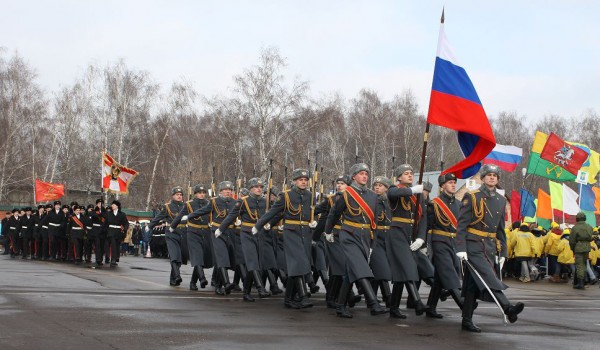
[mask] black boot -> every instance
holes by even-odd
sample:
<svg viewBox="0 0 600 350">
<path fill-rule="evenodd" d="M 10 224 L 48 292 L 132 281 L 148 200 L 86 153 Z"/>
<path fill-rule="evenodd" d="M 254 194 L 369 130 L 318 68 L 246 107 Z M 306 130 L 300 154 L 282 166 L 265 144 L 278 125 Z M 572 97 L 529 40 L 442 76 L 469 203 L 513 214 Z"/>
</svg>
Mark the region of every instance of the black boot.
<svg viewBox="0 0 600 350">
<path fill-rule="evenodd" d="M 411 296 L 414 301 L 415 310 L 415 314 L 418 316 L 422 315 L 425 312 L 429 310 L 427 306 L 425 306 L 422 302 L 416 286 L 415 282 L 411 281 L 405 283 L 406 288 L 409 295 L 410 296 Z"/>
<path fill-rule="evenodd" d="M 171 262 L 171 274 L 170 285 L 173 286 L 178 286 L 182 283 L 182 279 L 180 275 L 180 271 L 179 266 L 177 262 Z"/>
<path fill-rule="evenodd" d="M 267 291 L 262 283 L 259 272 L 258 270 L 253 270 L 251 274 L 249 272 L 248 277 L 252 277 L 254 280 L 259 297 L 259 298 L 263 298 L 267 297 L 271 295 L 271 293 Z"/>
<path fill-rule="evenodd" d="M 219 274 L 218 269 L 215 265 L 213 268 L 213 272 L 212 273 L 210 285 L 213 287 L 218 286 L 218 282 L 217 282 L 219 278 Z"/>
<path fill-rule="evenodd" d="M 313 306 L 313 305 L 308 299 L 306 292 L 306 284 L 304 280 L 303 276 L 296 276 L 298 277 L 294 277 L 294 278 L 296 285 L 296 291 L 298 295 L 299 298 L 298 303 L 301 308 L 309 308 Z"/>
<path fill-rule="evenodd" d="M 367 305 L 370 309 L 371 315 L 379 315 L 383 314 L 388 313 L 388 310 L 384 307 L 380 305 L 377 301 L 376 297 L 371 287 L 369 280 L 364 278 L 357 280 L 357 285 L 359 285 L 364 293 L 365 298 Z"/>
<path fill-rule="evenodd" d="M 351 284 L 347 281 L 343 280 L 340 286 L 335 304 L 336 306 L 336 316 L 343 318 L 352 318 L 353 316 L 349 309 L 347 305 L 347 300 L 350 293 L 351 288 Z"/>
<path fill-rule="evenodd" d="M 243 300 L 247 302 L 253 302 L 256 300 L 252 297 L 251 292 L 252 285 L 254 278 L 255 277 L 249 274 L 246 274 L 246 277 L 243 282 L 243 287 L 244 285 L 243 292 Z"/>
<path fill-rule="evenodd" d="M 279 287 L 277 283 L 277 279 L 275 275 L 272 270 L 267 270 L 266 272 L 268 280 L 269 280 L 271 294 L 276 295 L 280 294 L 283 292 Z"/>
<path fill-rule="evenodd" d="M 192 276 L 191 275 L 190 287 L 189 285 L 190 290 L 197 291 L 198 289 L 198 288 L 196 284 L 198 280 L 198 267 L 196 266 L 194 266 Z"/>
<path fill-rule="evenodd" d="M 323 285 L 325 286 L 329 284 L 329 278 L 328 274 L 326 270 L 319 270 L 318 273 L 321 278 Z"/>
<path fill-rule="evenodd" d="M 384 302 L 386 307 L 389 308 L 390 306 L 390 299 L 391 295 L 390 288 L 388 281 L 384 280 L 379 280 L 379 285 L 381 290 L 382 298 Z"/>
<path fill-rule="evenodd" d="M 282 284 L 287 286 L 287 281 L 288 277 L 285 271 L 286 270 L 280 269 L 279 268 L 278 273 L 279 277 L 282 282 Z"/>
<path fill-rule="evenodd" d="M 355 294 L 352 288 L 351 287 L 350 292 L 348 299 L 348 305 L 351 309 L 352 308 L 354 307 L 356 303 L 358 303 L 362 300 L 362 296 L 359 294 Z"/>
<path fill-rule="evenodd" d="M 518 314 L 522 312 L 524 308 L 524 303 L 519 302 L 514 305 L 510 304 L 510 302 L 502 291 L 493 290 L 494 295 L 502 307 L 510 323 L 516 322 L 518 318 Z"/>
<path fill-rule="evenodd" d="M 234 285 L 230 283 L 229 277 L 226 267 L 225 269 L 224 267 L 219 269 L 220 273 L 220 278 L 221 286 L 223 287 L 226 294 L 230 294 L 233 289 L 234 289 Z"/>
<path fill-rule="evenodd" d="M 459 289 L 453 289 L 445 291 L 452 297 L 452 298 L 462 311 L 464 303 L 464 299 L 461 295 L 461 290 Z M 477 306 L 477 302 L 476 301 L 475 304 L 474 308 L 475 310 Z"/>
<path fill-rule="evenodd" d="M 461 326 L 462 330 L 465 330 L 471 332 L 480 333 L 481 329 L 473 323 L 472 318 L 477 295 L 475 293 L 468 291 L 466 293 L 462 311 L 462 322 Z"/>
<path fill-rule="evenodd" d="M 405 284 L 396 282 L 397 283 L 393 283 L 393 287 L 392 292 L 390 298 L 390 318 L 406 319 L 408 317 L 401 312 L 399 308 L 403 289 Z"/>
<path fill-rule="evenodd" d="M 339 293 L 339 291 L 342 285 L 342 277 L 340 276 L 332 276 L 329 281 L 329 287 L 327 290 L 326 300 L 327 308 L 331 308 L 335 309 L 337 306 L 335 301 Z"/>
<path fill-rule="evenodd" d="M 198 272 L 198 276 L 200 284 L 200 286 L 203 290 L 208 284 L 208 282 L 206 278 L 203 270 L 203 266 L 198 266 L 194 267 L 196 268 Z"/>
<path fill-rule="evenodd" d="M 311 294 L 317 293 L 320 289 L 320 287 L 316 285 L 315 281 L 313 277 L 312 273 L 308 273 L 305 277 Z M 310 297 L 310 295 L 306 294 Z"/>
<path fill-rule="evenodd" d="M 295 293 L 295 282 L 292 278 L 288 278 L 287 281 L 284 297 L 284 307 L 288 308 L 299 309 L 301 308 L 299 304 L 295 301 L 294 302 L 293 297 Z"/>
<path fill-rule="evenodd" d="M 442 288 L 438 284 L 434 283 L 430 291 L 430 292 L 427 303 L 427 304 L 430 310 L 426 311 L 426 316 L 432 318 L 439 318 L 439 319 L 443 318 L 443 315 L 437 312 L 436 309 L 441 292 Z"/>
<path fill-rule="evenodd" d="M 374 295 L 377 297 L 378 293 L 379 285 L 379 281 L 374 279 L 371 279 L 370 282 Z M 378 298 L 377 298 L 377 302 L 379 303 L 382 301 Z"/>
<path fill-rule="evenodd" d="M 416 303 L 412 295 L 409 293 L 407 297 L 406 304 L 406 308 L 409 309 L 415 309 L 416 305 Z M 418 291 L 420 287 L 421 282 L 420 280 L 416 282 L 415 283 L 416 289 L 418 293 Z M 408 289 L 407 290 L 408 292 Z"/>
</svg>

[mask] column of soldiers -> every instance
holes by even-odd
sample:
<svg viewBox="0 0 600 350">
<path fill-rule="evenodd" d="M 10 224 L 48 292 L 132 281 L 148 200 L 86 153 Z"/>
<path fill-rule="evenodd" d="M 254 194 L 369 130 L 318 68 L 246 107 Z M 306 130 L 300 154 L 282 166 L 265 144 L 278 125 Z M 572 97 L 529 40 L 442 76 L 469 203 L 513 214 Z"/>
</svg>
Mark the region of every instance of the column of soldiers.
<svg viewBox="0 0 600 350">
<path fill-rule="evenodd" d="M 46 205 L 39 205 L 35 214 L 30 206 L 21 210 L 14 209 L 3 223 L 2 228 L 9 240 L 4 244 L 5 248 L 4 254 L 9 254 L 13 258 L 20 255 L 22 259 L 49 261 L 66 261 L 73 262 L 78 265 L 83 262 L 90 263 L 94 252 L 97 267 L 103 266 L 105 260 L 112 267 L 117 266 L 120 246 L 129 225 L 127 217 L 121 210 L 121 205 L 118 200 L 114 200 L 110 207 L 104 208 L 102 199 L 98 199 L 96 205 L 80 206 L 74 202 L 70 205 L 64 205 L 59 201 Z"/>
</svg>

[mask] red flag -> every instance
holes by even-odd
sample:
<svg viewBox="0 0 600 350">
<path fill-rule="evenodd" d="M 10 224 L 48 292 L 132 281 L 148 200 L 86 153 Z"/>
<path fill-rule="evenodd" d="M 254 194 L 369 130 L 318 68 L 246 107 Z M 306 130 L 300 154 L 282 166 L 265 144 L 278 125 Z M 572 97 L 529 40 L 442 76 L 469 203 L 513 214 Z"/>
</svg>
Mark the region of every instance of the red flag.
<svg viewBox="0 0 600 350">
<path fill-rule="evenodd" d="M 36 202 L 42 202 L 60 199 L 64 194 L 65 190 L 63 184 L 54 184 L 46 182 L 41 181 L 37 179 L 35 180 Z"/>
<path fill-rule="evenodd" d="M 566 142 L 555 134 L 551 132 L 544 146 L 540 155 L 541 158 L 559 166 L 565 169 L 576 176 L 578 171 L 588 158 L 588 153 L 581 149 Z"/>
<path fill-rule="evenodd" d="M 107 191 L 115 193 L 128 193 L 128 186 L 138 173 L 134 170 L 126 167 L 118 163 L 110 156 L 106 153 L 102 152 L 102 188 Z"/>
<path fill-rule="evenodd" d="M 521 214 L 520 210 L 521 204 L 521 197 L 520 193 L 512 189 L 510 202 L 511 214 L 511 218 L 512 222 L 519 221 L 521 221 Z"/>
</svg>

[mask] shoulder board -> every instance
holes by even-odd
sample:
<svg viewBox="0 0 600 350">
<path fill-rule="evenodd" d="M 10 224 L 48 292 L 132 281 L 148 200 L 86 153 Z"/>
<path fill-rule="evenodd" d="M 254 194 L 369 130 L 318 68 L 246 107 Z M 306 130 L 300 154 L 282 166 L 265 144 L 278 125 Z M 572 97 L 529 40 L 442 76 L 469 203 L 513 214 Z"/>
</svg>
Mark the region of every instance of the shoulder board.
<svg viewBox="0 0 600 350">
<path fill-rule="evenodd" d="M 287 190 L 283 190 L 282 193 L 286 193 L 290 191 L 290 189 L 285 189 Z"/>
<path fill-rule="evenodd" d="M 480 192 L 480 190 L 479 189 L 475 190 L 469 191 L 470 194 L 475 194 Z"/>
<path fill-rule="evenodd" d="M 239 198 L 242 200 L 245 200 L 249 197 L 247 196 L 243 196 Z"/>
<path fill-rule="evenodd" d="M 327 195 L 328 200 L 329 199 L 332 198 L 336 196 L 336 193 L 331 194 Z"/>
</svg>

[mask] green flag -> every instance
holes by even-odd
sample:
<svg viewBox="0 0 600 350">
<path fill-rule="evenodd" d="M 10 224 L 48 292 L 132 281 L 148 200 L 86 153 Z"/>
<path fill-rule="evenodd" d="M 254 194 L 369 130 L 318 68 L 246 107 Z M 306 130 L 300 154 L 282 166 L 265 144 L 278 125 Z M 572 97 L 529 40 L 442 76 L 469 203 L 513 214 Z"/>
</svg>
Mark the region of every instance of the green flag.
<svg viewBox="0 0 600 350">
<path fill-rule="evenodd" d="M 527 169 L 527 173 L 536 175 L 557 181 L 575 181 L 577 175 L 574 175 L 563 168 L 546 160 L 540 158 L 540 154 L 532 152 L 529 160 Z"/>
<path fill-rule="evenodd" d="M 563 188 L 562 184 L 551 181 L 549 181 L 550 194 L 551 198 L 551 205 L 552 209 L 557 209 L 562 211 L 563 209 Z"/>
<path fill-rule="evenodd" d="M 596 221 L 596 217 L 594 211 L 590 211 L 582 210 L 586 215 L 586 222 L 593 227 L 595 227 L 597 222 Z"/>
</svg>

